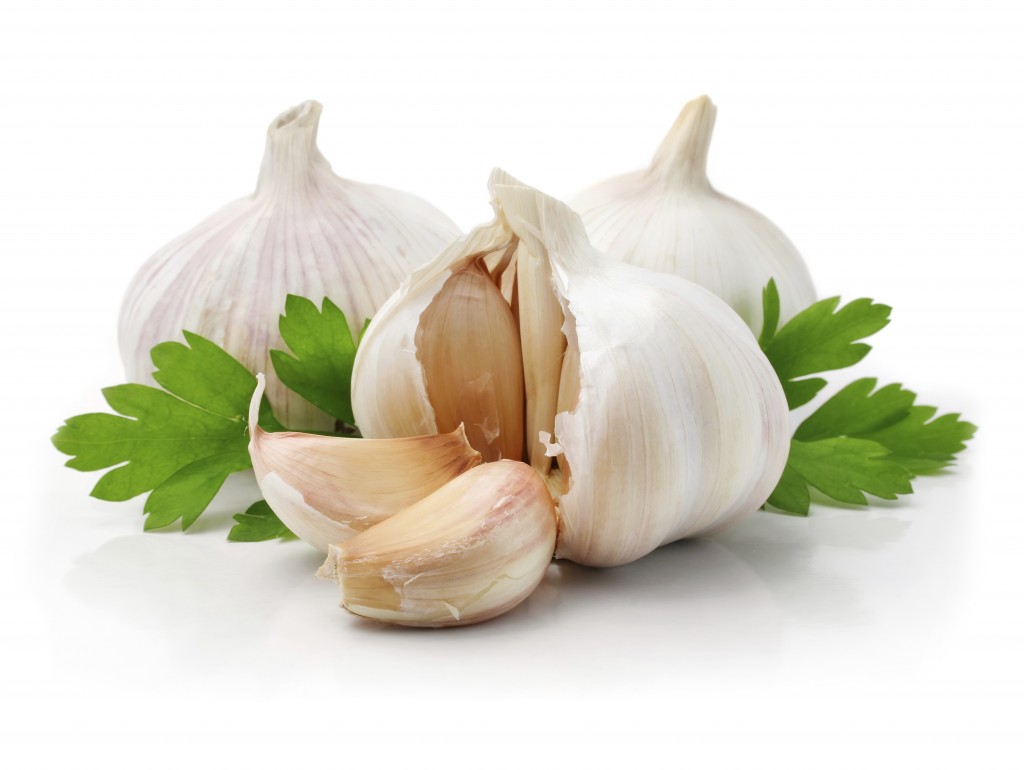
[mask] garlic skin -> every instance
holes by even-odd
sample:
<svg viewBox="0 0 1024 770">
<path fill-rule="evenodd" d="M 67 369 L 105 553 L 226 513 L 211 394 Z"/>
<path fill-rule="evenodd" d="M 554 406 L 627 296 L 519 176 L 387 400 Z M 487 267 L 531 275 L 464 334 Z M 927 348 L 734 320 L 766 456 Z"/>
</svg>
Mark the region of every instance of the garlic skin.
<svg viewBox="0 0 1024 770">
<path fill-rule="evenodd" d="M 255 193 L 228 205 L 158 251 L 139 269 L 126 294 L 119 321 L 120 350 L 129 380 L 153 385 L 150 349 L 158 343 L 180 338 L 182 330 L 192 331 L 216 343 L 254 372 L 268 371 L 268 392 L 278 417 L 287 425 L 315 430 L 333 429 L 334 420 L 279 383 L 269 362 L 270 349 L 286 349 L 277 324 L 289 292 L 317 302 L 328 296 L 344 313 L 355 335 L 410 271 L 428 260 L 460 233 L 455 224 L 437 209 L 412 194 L 338 178 L 317 147 L 316 138 L 322 105 L 309 100 L 281 114 L 268 127 L 265 152 Z"/>
<path fill-rule="evenodd" d="M 379 312 L 364 335 L 353 370 L 353 411 L 364 436 L 380 438 L 438 433 L 431 393 L 438 386 L 424 370 L 416 342 L 422 316 L 451 278 L 473 261 L 514 250 L 517 282 L 511 296 L 520 312 L 520 349 L 509 346 L 493 355 L 523 357 L 528 384 L 524 449 L 519 459 L 531 464 L 552 491 L 559 509 L 558 556 L 594 567 L 626 564 L 673 540 L 714 533 L 760 507 L 782 474 L 789 448 L 788 408 L 780 383 L 742 319 L 717 297 L 688 281 L 628 265 L 602 255 L 589 243 L 580 218 L 563 204 L 495 170 L 489 186 L 498 217 L 491 223 L 475 229 L 410 277 Z M 518 416 L 508 411 L 496 414 L 500 431 Z M 486 317 L 468 321 L 484 326 Z"/>
<path fill-rule="evenodd" d="M 472 624 L 500 615 L 521 603 L 539 584 L 549 565 L 554 551 L 557 528 L 554 504 L 541 478 L 525 464 L 505 460 L 483 465 L 468 471 L 415 504 L 349 540 L 331 547 L 327 560 L 317 575 L 340 583 L 343 607 L 354 614 L 399 625 L 436 627 Z"/>
<path fill-rule="evenodd" d="M 757 334 L 763 325 L 762 290 L 773 277 L 779 291 L 782 323 L 817 300 L 814 285 L 800 253 L 782 231 L 759 212 L 714 190 L 707 177 L 706 164 L 717 109 L 706 95 L 687 103 L 654 156 L 648 169 L 609 179 L 582 192 L 570 203 L 581 215 L 592 244 L 610 256 L 635 265 L 680 276 L 705 287 L 726 301 Z"/>
<path fill-rule="evenodd" d="M 250 454 L 256 479 L 264 498 L 285 525 L 302 540 L 326 554 L 330 545 L 342 542 L 420 500 L 481 462 L 480 453 L 471 448 L 460 425 L 451 433 L 409 438 L 376 440 L 336 437 L 286 431 L 267 433 L 258 425 L 259 409 L 265 389 L 265 376 L 260 372 L 250 406 Z"/>
</svg>

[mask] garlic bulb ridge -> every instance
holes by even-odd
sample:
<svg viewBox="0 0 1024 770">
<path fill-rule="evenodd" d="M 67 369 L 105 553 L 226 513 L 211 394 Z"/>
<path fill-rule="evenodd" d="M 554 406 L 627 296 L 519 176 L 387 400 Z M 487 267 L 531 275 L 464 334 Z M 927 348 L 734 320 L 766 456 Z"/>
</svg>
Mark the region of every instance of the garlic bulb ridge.
<svg viewBox="0 0 1024 770">
<path fill-rule="evenodd" d="M 707 288 L 727 302 L 757 334 L 762 326 L 761 292 L 769 279 L 775 279 L 780 295 L 782 323 L 817 299 L 807 267 L 795 247 L 779 228 L 755 210 L 714 190 L 705 171 L 717 108 L 705 95 L 686 104 L 656 153 L 649 168 L 604 181 L 579 194 L 571 203 L 582 217 L 593 244 L 612 257 L 653 270 L 676 274 Z"/>
<path fill-rule="evenodd" d="M 278 331 L 278 320 L 289 292 L 318 302 L 327 296 L 340 307 L 356 333 L 410 272 L 433 256 L 460 232 L 453 222 L 430 204 L 408 193 L 336 177 L 315 143 L 322 106 L 310 100 L 283 113 L 268 127 L 265 153 L 254 194 L 228 205 L 154 254 L 141 268 L 129 287 L 121 312 L 118 330 L 121 352 L 129 380 L 152 384 L 149 350 L 160 342 L 179 339 L 183 329 L 211 339 L 253 371 L 268 372 L 268 393 L 278 415 L 285 424 L 308 429 L 332 428 L 333 420 L 281 385 L 270 368 L 269 349 L 285 349 Z"/>
</svg>

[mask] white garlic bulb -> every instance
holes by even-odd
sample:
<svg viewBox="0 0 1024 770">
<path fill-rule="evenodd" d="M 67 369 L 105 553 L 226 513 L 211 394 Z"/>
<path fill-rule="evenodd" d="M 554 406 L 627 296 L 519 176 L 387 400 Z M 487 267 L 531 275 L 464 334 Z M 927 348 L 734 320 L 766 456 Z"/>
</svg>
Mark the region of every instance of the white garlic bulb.
<svg viewBox="0 0 1024 770">
<path fill-rule="evenodd" d="M 772 491 L 784 467 L 789 447 L 788 410 L 780 383 L 742 319 L 717 297 L 690 282 L 608 259 L 590 245 L 579 217 L 561 203 L 496 170 L 489 186 L 498 217 L 455 243 L 411 276 L 380 310 L 363 337 L 353 371 L 353 405 L 357 423 L 366 437 L 387 438 L 446 432 L 463 422 L 470 442 L 486 459 L 525 460 L 544 479 L 558 506 L 558 556 L 591 566 L 624 565 L 673 540 L 716 532 L 758 508 Z"/>
<path fill-rule="evenodd" d="M 609 179 L 586 190 L 571 202 L 580 214 L 593 244 L 612 257 L 653 270 L 676 274 L 707 288 L 726 301 L 757 334 L 762 326 L 762 290 L 773 277 L 780 295 L 782 323 L 816 300 L 815 288 L 803 259 L 783 232 L 759 212 L 714 190 L 706 174 L 707 157 L 717 110 L 708 97 L 704 96 L 687 103 L 658 149 L 648 169 Z"/>
<path fill-rule="evenodd" d="M 129 287 L 121 312 L 119 330 L 121 352 L 129 380 L 152 384 L 150 349 L 160 342 L 179 339 L 183 329 L 197 333 L 217 343 L 252 371 L 268 371 L 268 393 L 278 416 L 285 424 L 312 430 L 333 427 L 333 420 L 281 385 L 271 371 L 268 350 L 285 348 L 277 326 L 289 292 L 317 302 L 328 296 L 343 312 L 356 333 L 411 271 L 435 255 L 460 232 L 453 222 L 438 210 L 415 195 L 338 178 L 318 149 L 316 139 L 322 106 L 310 100 L 281 114 L 268 128 L 265 153 L 255 193 L 225 207 L 157 252 L 142 266 Z"/>
</svg>

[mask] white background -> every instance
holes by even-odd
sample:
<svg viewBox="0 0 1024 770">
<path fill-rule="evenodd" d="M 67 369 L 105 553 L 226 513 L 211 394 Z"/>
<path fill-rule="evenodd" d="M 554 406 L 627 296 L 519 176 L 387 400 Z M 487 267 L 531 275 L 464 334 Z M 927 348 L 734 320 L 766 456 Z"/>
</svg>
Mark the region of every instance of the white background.
<svg viewBox="0 0 1024 770">
<path fill-rule="evenodd" d="M 1020 767 L 1024 680 L 1024 517 L 1017 493 L 1022 466 L 1020 268 L 1023 247 L 1024 15 L 1018 2 L 442 2 L 6 2 L 0 10 L 0 251 L 2 259 L 3 556 L 0 560 L 0 758 L 11 768 L 97 759 L 111 766 L 212 766 L 437 762 L 476 767 L 614 766 L 644 762 L 705 767 L 777 762 L 808 767 Z M 320 146 L 339 174 L 407 189 L 428 198 L 467 228 L 488 218 L 485 178 L 495 164 L 558 197 L 646 163 L 684 101 L 705 92 L 720 106 L 708 173 L 716 187 L 764 211 L 798 243 L 823 295 L 870 296 L 895 306 L 894 318 L 856 374 L 903 382 L 946 411 L 960 411 L 982 428 L 953 474 L 919 480 L 915 496 L 863 510 L 817 507 L 807 520 L 762 514 L 712 541 L 672 545 L 629 567 L 599 572 L 559 564 L 529 603 L 497 622 L 450 632 L 413 632 L 370 626 L 338 609 L 336 587 L 312 577 L 319 556 L 300 544 L 227 544 L 228 515 L 249 500 L 240 489 L 187 533 L 142 534 L 141 502 L 105 503 L 86 496 L 98 475 L 67 471 L 48 438 L 66 416 L 104 408 L 98 389 L 122 381 L 114 334 L 120 300 L 133 271 L 159 246 L 254 186 L 267 123 L 284 108 L 310 97 L 325 103 Z"/>
</svg>

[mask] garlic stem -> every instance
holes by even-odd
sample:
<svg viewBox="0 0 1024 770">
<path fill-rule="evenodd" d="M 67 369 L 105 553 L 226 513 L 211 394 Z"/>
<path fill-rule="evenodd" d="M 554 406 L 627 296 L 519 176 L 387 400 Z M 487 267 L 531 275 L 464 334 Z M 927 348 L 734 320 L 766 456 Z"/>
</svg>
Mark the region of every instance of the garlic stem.
<svg viewBox="0 0 1024 770">
<path fill-rule="evenodd" d="M 312 171 L 314 167 L 330 172 L 330 165 L 320 152 L 317 143 L 317 135 L 322 105 L 315 101 L 306 101 L 279 115 L 268 127 L 264 157 L 260 168 L 255 195 L 259 196 L 299 189 L 315 183 Z"/>
<path fill-rule="evenodd" d="M 705 94 L 687 103 L 655 153 L 651 165 L 651 172 L 682 187 L 695 187 L 710 191 L 711 186 L 707 176 L 707 160 L 716 117 L 717 108 Z"/>
</svg>

